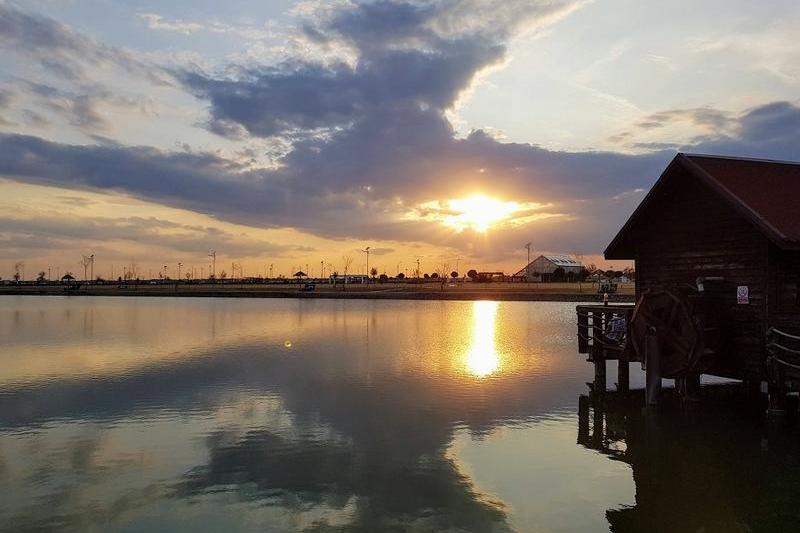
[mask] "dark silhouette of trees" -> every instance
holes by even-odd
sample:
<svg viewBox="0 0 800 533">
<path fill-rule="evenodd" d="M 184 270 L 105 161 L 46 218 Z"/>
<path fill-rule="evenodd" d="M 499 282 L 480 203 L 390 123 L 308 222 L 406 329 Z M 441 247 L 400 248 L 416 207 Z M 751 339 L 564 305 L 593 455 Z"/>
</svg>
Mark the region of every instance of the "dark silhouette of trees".
<svg viewBox="0 0 800 533">
<path fill-rule="evenodd" d="M 450 274 L 450 277 L 454 279 L 458 277 L 458 272 L 454 271 L 453 270 Z"/>
<path fill-rule="evenodd" d="M 468 277 L 473 280 L 476 280 L 478 277 L 478 272 L 474 269 L 470 269 L 467 273 L 467 277 Z"/>
<path fill-rule="evenodd" d="M 395 277 L 400 280 L 406 279 L 405 278 L 405 274 L 401 272 L 402 273 L 397 273 L 399 274 Z"/>
</svg>

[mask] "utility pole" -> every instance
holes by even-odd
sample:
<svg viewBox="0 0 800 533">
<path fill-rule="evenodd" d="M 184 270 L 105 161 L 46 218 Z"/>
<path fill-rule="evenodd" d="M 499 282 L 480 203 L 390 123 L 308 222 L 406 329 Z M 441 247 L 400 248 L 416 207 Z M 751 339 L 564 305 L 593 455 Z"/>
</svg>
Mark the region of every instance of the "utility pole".
<svg viewBox="0 0 800 533">
<path fill-rule="evenodd" d="M 93 272 L 95 255 L 93 254 L 92 254 L 89 256 L 90 260 L 90 266 L 91 276 L 91 280 L 94 281 L 94 274 Z"/>
<path fill-rule="evenodd" d="M 366 271 L 367 279 L 369 280 L 370 273 L 369 268 L 369 256 L 370 248 L 368 245 L 363 251 L 366 255 Z"/>
<path fill-rule="evenodd" d="M 420 276 L 420 257 L 417 257 L 416 260 L 416 278 L 419 278 Z"/>
<path fill-rule="evenodd" d="M 273 264 L 270 264 L 269 267 L 269 278 L 271 279 L 273 275 Z"/>
<path fill-rule="evenodd" d="M 324 260 L 321 260 L 320 263 L 321 267 L 320 274 L 320 279 L 324 279 Z"/>
<path fill-rule="evenodd" d="M 527 242 L 529 243 L 526 243 L 525 247 L 527 251 L 526 275 L 526 283 L 530 283 L 530 254 L 532 242 Z"/>
<path fill-rule="evenodd" d="M 212 272 L 210 276 L 208 277 L 215 279 L 216 279 L 216 253 L 213 249 L 208 255 L 212 258 Z"/>
<path fill-rule="evenodd" d="M 179 261 L 177 265 L 178 267 L 178 272 L 177 279 L 180 280 L 181 278 L 181 271 L 182 263 L 180 262 Z"/>
</svg>

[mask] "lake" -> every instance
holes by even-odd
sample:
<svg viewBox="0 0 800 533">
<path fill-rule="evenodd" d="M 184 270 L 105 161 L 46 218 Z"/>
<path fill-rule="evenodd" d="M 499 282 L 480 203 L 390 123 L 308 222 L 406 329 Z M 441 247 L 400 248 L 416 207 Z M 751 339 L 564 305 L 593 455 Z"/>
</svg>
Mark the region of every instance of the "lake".
<svg viewBox="0 0 800 533">
<path fill-rule="evenodd" d="M 800 518 L 800 443 L 796 430 L 757 418 L 745 423 L 733 408 L 645 418 L 640 410 L 600 411 L 579 418 L 579 400 L 594 372 L 575 348 L 575 303 L 172 298 L 3 297 L 0 307 L 0 531 L 542 531 L 785 531 Z M 631 386 L 642 386 L 637 368 Z"/>
</svg>

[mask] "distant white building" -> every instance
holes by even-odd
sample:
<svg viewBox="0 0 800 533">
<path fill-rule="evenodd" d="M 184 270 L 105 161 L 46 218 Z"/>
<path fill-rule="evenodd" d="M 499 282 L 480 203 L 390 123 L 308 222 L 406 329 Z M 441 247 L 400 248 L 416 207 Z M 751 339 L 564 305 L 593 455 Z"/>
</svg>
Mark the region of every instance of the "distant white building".
<svg viewBox="0 0 800 533">
<path fill-rule="evenodd" d="M 514 277 L 528 278 L 529 275 L 531 280 L 539 280 L 543 277 L 548 278 L 556 269 L 561 268 L 567 273 L 572 272 L 577 274 L 583 270 L 584 266 L 574 258 L 564 255 L 540 255 L 525 267 L 516 273 Z"/>
</svg>

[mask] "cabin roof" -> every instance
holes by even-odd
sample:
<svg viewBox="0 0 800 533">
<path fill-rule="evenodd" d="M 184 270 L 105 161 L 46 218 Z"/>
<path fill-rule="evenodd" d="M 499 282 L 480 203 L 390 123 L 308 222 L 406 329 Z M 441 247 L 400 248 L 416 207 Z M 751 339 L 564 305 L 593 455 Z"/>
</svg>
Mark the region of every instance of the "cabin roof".
<svg viewBox="0 0 800 533">
<path fill-rule="evenodd" d="M 800 248 L 800 211 L 796 202 L 800 195 L 800 163 L 784 161 L 679 153 L 666 168 L 656 183 L 603 253 L 607 259 L 633 259 L 633 252 L 626 238 L 654 200 L 655 194 L 671 176 L 678 165 L 688 171 L 689 175 L 703 182 L 730 204 L 780 248 Z"/>
</svg>

